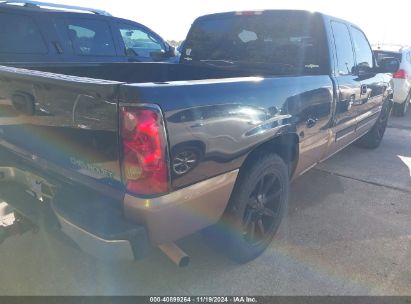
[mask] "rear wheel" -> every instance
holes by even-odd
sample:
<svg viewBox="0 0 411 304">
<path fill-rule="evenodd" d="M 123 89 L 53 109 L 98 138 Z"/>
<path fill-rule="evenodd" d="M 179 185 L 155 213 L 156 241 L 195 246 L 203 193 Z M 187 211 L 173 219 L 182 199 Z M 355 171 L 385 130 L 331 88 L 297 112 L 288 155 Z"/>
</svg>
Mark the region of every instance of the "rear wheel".
<svg viewBox="0 0 411 304">
<path fill-rule="evenodd" d="M 0 244 L 2 244 L 6 239 L 8 234 L 6 228 L 2 226 L 0 226 Z"/>
<path fill-rule="evenodd" d="M 287 166 L 279 156 L 272 154 L 268 154 L 259 159 L 255 159 L 254 163 L 246 168 L 241 172 L 233 193 L 225 215 L 221 223 L 215 226 L 213 230 L 224 238 L 223 246 L 227 248 L 227 252 L 230 258 L 240 263 L 245 263 L 258 257 L 269 245 L 279 227 L 288 202 L 289 179 Z"/>
<path fill-rule="evenodd" d="M 376 123 L 371 130 L 358 140 L 355 144 L 360 147 L 368 149 L 375 149 L 379 147 L 381 143 L 386 130 L 387 125 L 390 114 L 390 108 L 392 108 L 388 105 L 384 106 Z"/>
<path fill-rule="evenodd" d="M 404 103 L 401 104 L 395 103 L 393 107 L 393 113 L 395 116 L 402 117 L 405 115 L 408 109 L 411 97 L 411 92 L 406 99 Z"/>
</svg>

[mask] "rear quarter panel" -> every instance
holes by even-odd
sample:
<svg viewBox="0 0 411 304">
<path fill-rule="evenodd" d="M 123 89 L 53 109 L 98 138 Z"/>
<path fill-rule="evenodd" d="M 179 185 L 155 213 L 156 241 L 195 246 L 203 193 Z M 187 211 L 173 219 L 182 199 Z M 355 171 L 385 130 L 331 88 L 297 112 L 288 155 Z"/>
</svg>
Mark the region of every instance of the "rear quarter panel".
<svg viewBox="0 0 411 304">
<path fill-rule="evenodd" d="M 255 77 L 194 81 L 185 81 L 166 83 L 157 83 L 135 84 L 122 86 L 120 94 L 120 102 L 133 103 L 153 103 L 159 105 L 164 114 L 169 141 L 172 165 L 179 152 L 195 147 L 200 155 L 194 167 L 183 175 L 172 171 L 172 187 L 176 189 L 240 168 L 249 153 L 258 146 L 275 137 L 285 133 L 292 133 L 297 136 L 306 129 L 305 123 L 308 118 L 318 119 L 316 127 L 308 131 L 306 138 L 320 130 L 326 129 L 330 123 L 333 99 L 333 85 L 329 76 L 297 76 L 295 77 L 281 77 L 269 78 Z"/>
</svg>

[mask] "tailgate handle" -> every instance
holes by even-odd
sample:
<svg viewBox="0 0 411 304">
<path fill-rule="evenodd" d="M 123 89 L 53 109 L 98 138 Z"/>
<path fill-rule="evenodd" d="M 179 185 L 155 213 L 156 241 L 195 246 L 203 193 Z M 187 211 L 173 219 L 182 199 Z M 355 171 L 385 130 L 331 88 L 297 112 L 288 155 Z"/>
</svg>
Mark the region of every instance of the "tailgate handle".
<svg viewBox="0 0 411 304">
<path fill-rule="evenodd" d="M 308 128 L 313 128 L 316 124 L 318 120 L 318 119 L 309 118 L 306 122 L 307 129 Z"/>
<path fill-rule="evenodd" d="M 33 116 L 35 112 L 35 99 L 31 94 L 23 92 L 15 92 L 12 96 L 12 103 L 16 110 L 21 113 L 29 116 Z"/>
<path fill-rule="evenodd" d="M 361 95 L 366 95 L 368 92 L 368 86 L 366 85 L 361 85 Z"/>
</svg>

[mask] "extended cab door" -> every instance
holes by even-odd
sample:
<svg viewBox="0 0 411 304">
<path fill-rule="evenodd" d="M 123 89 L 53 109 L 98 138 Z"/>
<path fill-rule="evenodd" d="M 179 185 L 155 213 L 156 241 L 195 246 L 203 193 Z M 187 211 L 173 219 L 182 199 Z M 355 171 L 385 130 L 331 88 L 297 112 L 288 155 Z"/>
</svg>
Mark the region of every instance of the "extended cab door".
<svg viewBox="0 0 411 304">
<path fill-rule="evenodd" d="M 357 104 L 353 104 L 353 108 L 356 108 L 356 118 L 357 122 L 356 131 L 356 137 L 357 137 L 368 131 L 375 123 L 379 115 L 383 101 L 383 96 L 386 89 L 386 85 L 381 75 L 375 72 L 375 63 L 373 53 L 367 38 L 361 30 L 351 25 L 351 32 L 356 58 L 356 73 L 361 86 L 360 97 Z"/>
<path fill-rule="evenodd" d="M 356 69 L 355 58 L 349 28 L 345 23 L 332 20 L 331 27 L 334 40 L 334 44 L 336 57 L 335 67 L 336 95 L 336 105 L 333 130 L 334 140 L 331 146 L 331 154 L 337 151 L 351 141 L 355 136 L 356 122 L 356 118 L 359 113 L 362 102 L 361 99 L 361 82 L 359 78 L 356 74 Z"/>
</svg>

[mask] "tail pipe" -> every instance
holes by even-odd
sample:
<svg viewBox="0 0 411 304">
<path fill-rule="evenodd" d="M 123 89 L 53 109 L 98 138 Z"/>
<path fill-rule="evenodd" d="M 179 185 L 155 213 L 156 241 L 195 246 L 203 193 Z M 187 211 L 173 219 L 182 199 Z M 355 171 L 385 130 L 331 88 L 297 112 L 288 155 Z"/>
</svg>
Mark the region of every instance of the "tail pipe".
<svg viewBox="0 0 411 304">
<path fill-rule="evenodd" d="M 159 247 L 163 253 L 169 257 L 177 266 L 181 267 L 185 267 L 189 265 L 190 261 L 190 257 L 179 247 L 174 243 L 167 243 L 165 244 L 159 245 Z"/>
</svg>

